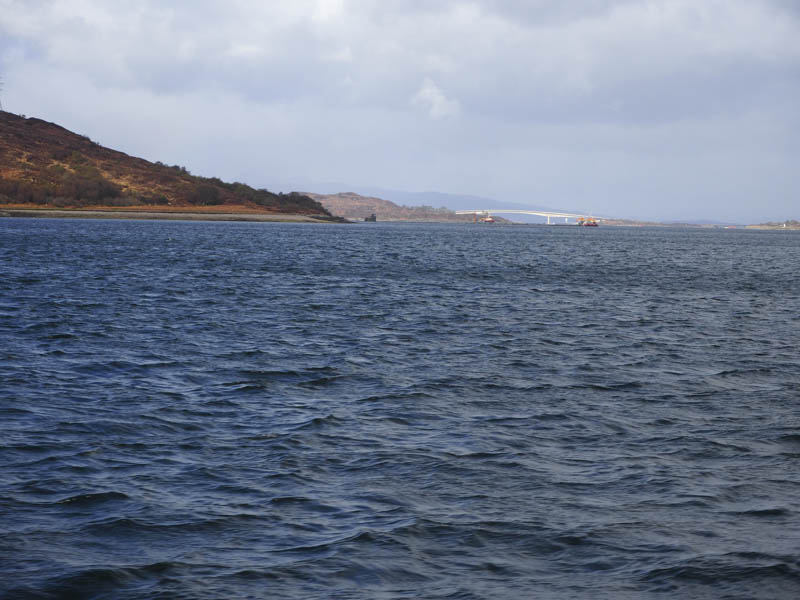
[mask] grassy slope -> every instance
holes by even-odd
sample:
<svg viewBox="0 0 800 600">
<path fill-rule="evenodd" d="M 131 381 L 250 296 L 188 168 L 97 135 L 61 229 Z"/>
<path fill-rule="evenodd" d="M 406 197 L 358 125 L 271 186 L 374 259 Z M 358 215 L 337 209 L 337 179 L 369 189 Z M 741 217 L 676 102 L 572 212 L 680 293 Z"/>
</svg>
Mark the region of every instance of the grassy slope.
<svg viewBox="0 0 800 600">
<path fill-rule="evenodd" d="M 315 200 L 300 194 L 275 194 L 265 190 L 258 190 L 241 183 L 226 183 L 216 178 L 205 178 L 192 175 L 183 167 L 154 163 L 101 146 L 87 138 L 40 119 L 22 117 L 0 111 L 0 204 L 35 206 L 45 208 L 85 208 L 106 207 L 136 209 L 157 207 L 161 210 L 207 210 L 211 207 L 220 212 L 258 212 L 287 213 L 328 217 L 330 213 Z"/>
</svg>

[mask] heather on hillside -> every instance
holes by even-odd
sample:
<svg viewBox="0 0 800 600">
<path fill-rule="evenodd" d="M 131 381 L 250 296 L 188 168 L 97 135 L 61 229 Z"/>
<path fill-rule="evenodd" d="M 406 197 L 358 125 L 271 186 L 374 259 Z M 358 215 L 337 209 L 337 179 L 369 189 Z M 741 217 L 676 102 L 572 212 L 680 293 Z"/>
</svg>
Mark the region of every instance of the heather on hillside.
<svg viewBox="0 0 800 600">
<path fill-rule="evenodd" d="M 193 175 L 183 166 L 152 162 L 103 147 L 87 137 L 73 133 L 57 125 L 38 119 L 0 112 L 0 204 L 15 204 L 57 207 L 87 208 L 100 206 L 111 207 L 159 206 L 183 207 L 234 206 L 269 212 L 329 216 L 328 211 L 317 201 L 298 193 L 278 194 L 237 182 L 228 183 L 218 179 Z"/>
</svg>

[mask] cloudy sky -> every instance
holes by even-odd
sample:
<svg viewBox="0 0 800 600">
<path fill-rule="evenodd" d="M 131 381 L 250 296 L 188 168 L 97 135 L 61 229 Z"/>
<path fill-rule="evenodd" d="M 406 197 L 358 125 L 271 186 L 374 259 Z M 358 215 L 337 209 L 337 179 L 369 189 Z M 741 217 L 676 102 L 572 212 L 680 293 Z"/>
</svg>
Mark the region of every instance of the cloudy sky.
<svg viewBox="0 0 800 600">
<path fill-rule="evenodd" d="M 587 210 L 599 215 L 654 219 L 715 219 L 744 222 L 800 218 L 800 0 L 291 0 L 136 0 L 0 0 L 0 69 L 3 109 L 56 122 L 104 144 L 151 160 L 184 165 L 193 172 L 276 190 L 363 186 L 480 195 L 508 202 Z"/>
</svg>

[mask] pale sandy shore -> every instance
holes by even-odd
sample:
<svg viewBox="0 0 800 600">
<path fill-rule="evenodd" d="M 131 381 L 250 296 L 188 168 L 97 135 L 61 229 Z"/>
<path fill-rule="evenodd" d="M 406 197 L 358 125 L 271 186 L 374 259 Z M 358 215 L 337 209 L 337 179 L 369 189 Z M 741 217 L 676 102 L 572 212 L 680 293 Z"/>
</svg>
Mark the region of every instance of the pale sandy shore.
<svg viewBox="0 0 800 600">
<path fill-rule="evenodd" d="M 31 209 L 0 208 L 0 217 L 19 217 L 23 218 L 40 217 L 46 218 L 113 219 L 158 220 L 218 221 L 286 222 L 307 223 L 324 223 L 339 222 L 339 220 L 313 217 L 305 215 L 276 213 L 225 213 L 203 212 L 180 212 L 105 210 Z"/>
</svg>

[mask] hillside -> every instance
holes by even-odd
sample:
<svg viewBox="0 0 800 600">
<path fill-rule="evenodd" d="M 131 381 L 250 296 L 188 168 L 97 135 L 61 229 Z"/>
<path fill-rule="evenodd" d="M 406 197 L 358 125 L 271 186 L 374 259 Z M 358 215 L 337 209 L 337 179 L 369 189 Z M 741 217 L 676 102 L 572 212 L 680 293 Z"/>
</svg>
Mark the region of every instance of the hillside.
<svg viewBox="0 0 800 600">
<path fill-rule="evenodd" d="M 0 205 L 48 208 L 82 208 L 109 207 L 130 209 L 155 208 L 159 210 L 210 210 L 206 207 L 217 207 L 218 212 L 247 212 L 303 215 L 331 219 L 330 213 L 315 200 L 298 193 L 277 194 L 240 183 L 226 183 L 217 178 L 206 178 L 192 175 L 183 167 L 154 163 L 107 148 L 55 124 L 34 118 L 28 118 L 0 111 Z"/>
<path fill-rule="evenodd" d="M 320 194 L 303 192 L 304 194 L 319 202 L 330 212 L 334 215 L 355 221 L 362 221 L 374 213 L 378 221 L 448 222 L 455 222 L 468 223 L 474 220 L 474 215 L 458 215 L 452 210 L 445 208 L 435 208 L 427 206 L 402 206 L 381 198 L 364 196 L 351 192 L 347 192 L 335 194 Z M 495 217 L 498 222 L 506 220 Z"/>
</svg>

